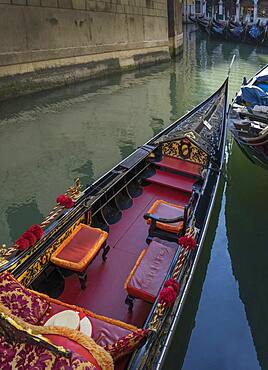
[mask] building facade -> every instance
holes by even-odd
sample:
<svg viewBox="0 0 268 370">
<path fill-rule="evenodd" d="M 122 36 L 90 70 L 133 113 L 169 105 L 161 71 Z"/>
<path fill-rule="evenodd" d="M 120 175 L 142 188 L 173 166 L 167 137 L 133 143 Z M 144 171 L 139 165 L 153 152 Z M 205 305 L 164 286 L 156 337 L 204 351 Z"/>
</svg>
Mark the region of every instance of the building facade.
<svg viewBox="0 0 268 370">
<path fill-rule="evenodd" d="M 216 17 L 219 19 L 227 19 L 231 17 L 237 21 L 241 20 L 251 22 L 256 22 L 259 20 L 265 24 L 268 20 L 268 0 L 237 0 L 233 1 L 227 0 L 183 0 L 183 22 L 189 22 L 189 16 L 196 16 L 194 15 L 209 17 Z"/>
</svg>

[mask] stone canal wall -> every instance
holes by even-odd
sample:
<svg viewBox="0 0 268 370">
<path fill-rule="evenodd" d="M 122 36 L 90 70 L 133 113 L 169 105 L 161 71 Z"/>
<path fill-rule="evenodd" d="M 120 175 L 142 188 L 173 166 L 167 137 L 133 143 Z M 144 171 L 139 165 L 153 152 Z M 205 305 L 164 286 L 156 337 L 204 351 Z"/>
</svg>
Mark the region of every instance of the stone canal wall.
<svg viewBox="0 0 268 370">
<path fill-rule="evenodd" d="M 0 0 L 0 94 L 2 98 L 68 84 L 78 80 L 82 80 L 112 72 L 117 72 L 127 68 L 133 68 L 158 62 L 170 60 L 168 29 L 167 0 Z"/>
</svg>

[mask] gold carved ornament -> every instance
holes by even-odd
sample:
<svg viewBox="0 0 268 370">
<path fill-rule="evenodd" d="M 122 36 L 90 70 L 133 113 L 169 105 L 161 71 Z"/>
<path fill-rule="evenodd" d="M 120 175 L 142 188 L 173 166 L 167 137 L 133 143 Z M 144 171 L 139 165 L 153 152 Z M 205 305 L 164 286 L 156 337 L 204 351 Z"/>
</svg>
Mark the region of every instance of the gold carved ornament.
<svg viewBox="0 0 268 370">
<path fill-rule="evenodd" d="M 40 224 L 41 228 L 45 228 L 49 225 L 64 211 L 65 207 L 59 204 L 57 204 L 45 218 Z M 0 248 L 0 267 L 4 265 L 9 262 L 6 259 L 18 250 L 18 246 L 15 244 L 9 247 L 7 247 L 4 243 Z M 74 201 L 78 199 L 81 195 L 81 188 L 82 188 L 79 177 L 75 181 L 73 186 L 69 187 L 65 193 L 65 195 L 69 197 Z"/>
<path fill-rule="evenodd" d="M 162 144 L 162 154 L 175 158 L 186 160 L 203 165 L 206 165 L 208 161 L 208 157 L 207 153 L 202 150 L 188 139 L 194 139 L 194 134 L 190 132 L 190 133 L 185 134 L 186 137 L 182 139 L 166 142 Z"/>
</svg>

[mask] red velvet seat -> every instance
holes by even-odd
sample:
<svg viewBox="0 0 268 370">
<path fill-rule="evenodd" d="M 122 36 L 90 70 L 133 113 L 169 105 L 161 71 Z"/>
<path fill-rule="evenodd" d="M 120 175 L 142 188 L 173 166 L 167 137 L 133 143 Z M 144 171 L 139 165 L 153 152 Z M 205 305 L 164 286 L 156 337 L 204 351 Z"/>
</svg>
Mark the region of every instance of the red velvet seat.
<svg viewBox="0 0 268 370">
<path fill-rule="evenodd" d="M 74 271 L 78 273 L 82 289 L 85 289 L 86 274 L 86 270 L 88 266 L 94 259 L 101 249 L 103 249 L 103 253 L 102 257 L 105 262 L 106 256 L 109 250 L 109 246 L 106 245 L 106 241 L 108 236 L 108 233 L 100 229 L 91 227 L 81 223 L 76 230 L 68 237 L 54 253 L 51 257 L 51 262 L 58 266 L 58 267 Z"/>
<path fill-rule="evenodd" d="M 154 202 L 154 203 L 148 211 L 148 214 L 150 214 L 158 217 L 164 219 L 173 219 L 184 215 L 184 207 L 178 205 L 172 204 L 162 200 L 158 200 Z M 174 233 L 178 233 L 182 230 L 183 226 L 183 221 L 172 223 L 168 223 L 156 222 L 156 224 L 157 228 L 170 232 Z M 151 219 L 147 219 L 147 223 L 151 223 Z"/>
<path fill-rule="evenodd" d="M 92 337 L 99 346 L 104 347 L 111 344 L 115 342 L 120 338 L 129 334 L 133 331 L 129 329 L 122 326 L 117 325 L 117 320 L 109 320 L 109 318 L 104 317 L 100 317 L 94 314 L 90 315 L 88 312 L 87 316 L 90 320 L 92 325 Z M 60 301 L 56 301 L 59 303 L 51 303 L 51 310 L 49 316 L 47 316 L 47 320 L 48 319 L 55 314 L 62 311 L 71 308 L 62 305 Z M 133 330 L 137 330 L 137 328 L 133 327 Z"/>
<path fill-rule="evenodd" d="M 117 348 L 117 343 L 121 341 L 126 337 L 131 335 L 140 337 L 138 328 L 134 326 L 118 320 L 96 314 L 86 309 L 65 303 L 41 293 L 25 288 L 8 272 L 5 272 L 0 275 L 0 303 L 4 307 L 9 310 L 12 315 L 16 316 L 28 324 L 33 324 L 37 326 L 44 326 L 49 318 L 59 312 L 67 310 L 72 310 L 85 316 L 90 320 L 92 327 L 92 339 L 101 347 L 106 348 L 111 347 L 112 349 Z M 126 340 L 127 348 L 123 348 L 125 353 L 130 350 L 136 349 L 128 345 Z M 72 349 L 79 353 L 79 351 L 74 349 L 73 344 L 69 341 L 72 346 Z M 117 355 L 123 355 L 118 348 Z M 71 330 L 75 332 L 76 330 Z"/>
<path fill-rule="evenodd" d="M 126 302 L 131 310 L 133 306 L 133 298 L 138 298 L 150 303 L 154 303 L 154 302 L 172 261 L 176 251 L 176 248 L 169 246 L 163 245 L 153 240 L 148 247 L 149 248 L 144 249 L 137 261 L 133 269 L 126 280 L 125 285 L 128 295 Z"/>
</svg>

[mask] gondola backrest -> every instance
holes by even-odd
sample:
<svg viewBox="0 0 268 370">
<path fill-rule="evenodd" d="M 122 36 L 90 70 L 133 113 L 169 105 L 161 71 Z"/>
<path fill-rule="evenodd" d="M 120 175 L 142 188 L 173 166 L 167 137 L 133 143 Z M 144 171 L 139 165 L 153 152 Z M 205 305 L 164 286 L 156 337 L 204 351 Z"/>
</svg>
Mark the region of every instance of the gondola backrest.
<svg viewBox="0 0 268 370">
<path fill-rule="evenodd" d="M 208 164 L 208 156 L 206 152 L 201 149 L 187 137 L 171 141 L 168 141 L 162 144 L 162 154 L 171 157 L 190 161 L 194 163 L 200 164 L 204 166 Z"/>
</svg>

